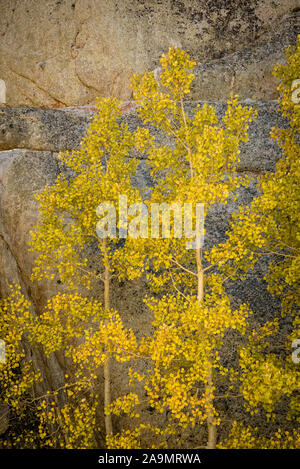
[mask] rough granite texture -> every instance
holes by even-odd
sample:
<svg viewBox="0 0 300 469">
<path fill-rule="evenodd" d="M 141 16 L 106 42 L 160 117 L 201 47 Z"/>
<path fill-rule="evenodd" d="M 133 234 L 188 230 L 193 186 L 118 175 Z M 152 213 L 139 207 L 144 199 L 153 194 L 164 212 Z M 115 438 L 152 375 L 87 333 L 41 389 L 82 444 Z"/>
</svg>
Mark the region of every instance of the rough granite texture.
<svg viewBox="0 0 300 469">
<path fill-rule="evenodd" d="M 0 151 L 21 148 L 35 150 L 56 152 L 78 148 L 93 113 L 89 108 L 85 109 L 72 108 L 64 110 L 52 109 L 1 107 L 0 112 Z M 278 110 L 277 102 L 256 102 L 248 100 L 243 104 L 256 108 L 258 112 L 258 118 L 250 125 L 249 142 L 242 146 L 240 169 L 244 170 L 261 171 L 273 169 L 279 154 L 279 149 L 268 137 L 273 126 L 284 126 L 285 122 Z M 133 110 L 123 114 L 122 119 L 129 124 L 129 129 L 133 130 L 142 123 Z M 219 117 L 223 116 L 227 105 L 219 102 L 210 102 L 215 107 Z M 187 112 L 192 113 L 198 103 L 185 103 Z M 157 138 L 163 138 L 156 131 Z"/>
<path fill-rule="evenodd" d="M 12 105 L 59 107 L 94 103 L 96 96 L 113 95 L 122 99 L 130 99 L 131 91 L 128 87 L 132 73 L 154 70 L 159 64 L 159 58 L 173 44 L 190 52 L 192 57 L 202 64 L 244 50 L 252 55 L 252 62 L 239 64 L 237 81 L 244 97 L 265 99 L 274 98 L 273 81 L 270 71 L 270 64 L 273 59 L 284 60 L 284 55 L 278 50 L 269 58 L 269 43 L 276 40 L 284 45 L 288 35 L 293 36 L 297 24 L 288 18 L 299 10 L 298 0 L 178 0 L 21 0 L 0 0 L 0 78 L 7 82 L 7 104 Z M 214 99 L 219 90 L 223 97 L 231 81 L 230 74 L 225 70 L 225 83 L 217 79 L 212 90 L 210 85 L 207 96 L 202 94 L 196 99 Z M 264 76 L 265 84 L 260 84 L 258 93 L 253 92 L 253 78 Z M 209 80 L 205 71 L 204 76 L 206 85 Z M 216 68 L 223 67 L 223 61 Z M 254 52 L 259 45 L 259 52 Z"/>
<path fill-rule="evenodd" d="M 276 25 L 276 31 L 269 35 L 268 40 L 264 43 L 255 47 L 251 46 L 220 58 L 212 61 L 207 61 L 197 66 L 195 72 L 196 76 L 192 85 L 191 99 L 200 100 L 211 100 L 226 101 L 231 92 L 238 94 L 240 99 L 267 100 L 272 100 L 277 98 L 277 80 L 273 74 L 273 70 L 274 64 L 281 63 L 286 63 L 285 50 L 289 44 L 295 44 L 297 36 L 300 32 L 300 17 L 298 12 L 294 14 L 286 16 L 283 20 Z"/>
</svg>

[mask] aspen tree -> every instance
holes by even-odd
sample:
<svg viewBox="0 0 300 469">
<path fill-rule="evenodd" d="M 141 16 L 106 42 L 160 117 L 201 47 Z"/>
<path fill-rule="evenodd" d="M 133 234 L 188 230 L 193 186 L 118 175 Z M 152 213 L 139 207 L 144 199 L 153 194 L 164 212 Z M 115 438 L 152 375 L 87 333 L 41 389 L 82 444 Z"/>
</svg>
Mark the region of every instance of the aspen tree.
<svg viewBox="0 0 300 469">
<path fill-rule="evenodd" d="M 169 422 L 165 429 L 151 428 L 159 436 L 176 434 L 176 425 L 183 429 L 207 423 L 207 449 L 215 448 L 220 419 L 215 406 L 216 380 L 231 372 L 221 365 L 219 354 L 225 332 L 229 328 L 243 331 L 250 311 L 245 303 L 237 311 L 233 311 L 223 285 L 224 278 L 208 264 L 203 246 L 196 245 L 196 249 L 187 249 L 187 241 L 192 241 L 192 235 L 176 238 L 173 217 L 170 238 L 139 240 L 140 252 L 147 252 L 146 261 L 149 284 L 158 297 L 149 297 L 147 303 L 154 316 L 154 335 L 144 339 L 140 346 L 140 353 L 152 363 L 147 373 L 141 374 L 133 372 L 131 377 L 143 382 L 151 407 L 160 413 L 167 412 Z M 240 143 L 248 140 L 248 127 L 256 113 L 253 109 L 240 105 L 236 96 L 231 96 L 223 118 L 219 119 L 214 108 L 206 104 L 197 106 L 192 115 L 187 112 L 184 99 L 189 92 L 195 64 L 183 50 L 172 48 L 161 59 L 162 70 L 158 81 L 152 73 L 135 76 L 132 81 L 133 92 L 143 124 L 153 126 L 166 136 L 167 143 L 161 144 L 155 142 L 150 132 L 145 129 L 137 140 L 137 149 L 148 154 L 149 165 L 154 185 L 148 205 L 155 203 L 178 203 L 182 208 L 185 203 L 193 204 L 204 203 L 204 220 L 210 208 L 215 203 L 225 204 L 241 185 L 248 183 L 247 178 L 237 174 L 237 168 L 239 161 Z M 119 413 L 122 409 L 129 413 L 139 404 L 139 396 L 133 393 L 130 399 L 118 399 L 111 407 L 113 411 Z M 125 447 L 133 436 L 127 431 L 108 441 L 109 447 Z M 140 445 L 137 434 L 150 429 L 143 425 L 134 430 L 134 441 Z"/>
<path fill-rule="evenodd" d="M 69 171 L 68 177 L 64 172 L 59 175 L 54 185 L 45 187 L 42 193 L 36 196 L 41 208 L 41 218 L 36 228 L 32 233 L 31 249 L 38 254 L 32 276 L 33 281 L 43 278 L 54 279 L 56 274 L 69 291 L 75 291 L 80 286 L 90 287 L 92 282 L 102 282 L 104 287 L 104 309 L 108 314 L 110 310 L 111 281 L 114 277 L 134 279 L 140 275 L 139 265 L 135 265 L 134 253 L 130 253 L 130 240 L 122 247 L 115 233 L 107 237 L 98 238 L 96 233 L 97 217 L 97 208 L 99 204 L 109 202 L 115 205 L 118 220 L 118 209 L 119 195 L 126 195 L 129 204 L 140 200 L 139 191 L 132 186 L 131 179 L 135 172 L 139 161 L 129 156 L 134 144 L 134 136 L 128 129 L 127 125 L 119 122 L 121 111 L 120 103 L 114 98 L 103 98 L 97 102 L 98 111 L 88 128 L 79 150 L 60 154 L 61 161 Z M 108 350 L 104 365 L 104 405 L 109 407 L 111 400 L 110 354 Z M 96 243 L 97 264 L 96 268 L 90 267 L 90 260 L 84 256 L 84 248 L 91 242 Z M 113 433 L 111 414 L 105 414 L 106 434 Z M 116 231 L 120 228 L 117 224 Z"/>
<path fill-rule="evenodd" d="M 287 418 L 292 421 L 299 422 L 299 364 L 293 358 L 293 340 L 298 344 L 299 335 L 300 277 L 300 241 L 299 236 L 300 218 L 300 150 L 299 141 L 300 119 L 300 105 L 294 97 L 293 83 L 300 77 L 300 36 L 295 47 L 290 46 L 286 52 L 287 64 L 274 67 L 274 75 L 281 81 L 278 87 L 280 112 L 288 119 L 289 125 L 284 129 L 272 128 L 271 139 L 277 142 L 282 151 L 282 155 L 276 165 L 275 170 L 262 176 L 258 185 L 258 193 L 249 206 L 241 207 L 234 216 L 227 241 L 211 250 L 211 262 L 217 262 L 224 273 L 233 279 L 246 278 L 246 274 L 263 258 L 271 258 L 265 278 L 270 293 L 281 300 L 281 316 L 289 316 L 293 322 L 292 332 L 288 336 L 280 330 L 278 317 L 250 334 L 248 345 L 240 349 L 240 360 L 242 384 L 241 388 L 247 409 L 252 414 L 263 408 L 268 418 L 275 418 L 277 404 L 284 399 L 289 403 Z M 244 447 L 246 434 L 251 434 L 251 447 L 266 445 L 263 447 L 299 447 L 299 432 L 295 430 L 284 433 L 279 429 L 269 442 L 261 439 L 256 430 L 235 423 L 230 437 L 223 445 L 230 447 Z"/>
</svg>

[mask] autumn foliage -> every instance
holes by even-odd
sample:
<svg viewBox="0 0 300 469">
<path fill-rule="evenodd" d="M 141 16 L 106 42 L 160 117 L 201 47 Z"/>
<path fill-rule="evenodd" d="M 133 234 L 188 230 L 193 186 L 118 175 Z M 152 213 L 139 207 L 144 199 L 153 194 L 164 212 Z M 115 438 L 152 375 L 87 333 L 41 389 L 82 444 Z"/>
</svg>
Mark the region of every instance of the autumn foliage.
<svg viewBox="0 0 300 469">
<path fill-rule="evenodd" d="M 185 99 L 189 92 L 195 64 L 184 51 L 173 47 L 161 59 L 161 71 L 158 78 L 149 73 L 132 77 L 132 89 L 142 125 L 133 131 L 124 123 L 120 123 L 121 104 L 112 98 L 98 100 L 96 113 L 79 150 L 59 155 L 66 171 L 59 176 L 55 184 L 36 196 L 41 208 L 41 220 L 32 233 L 30 248 L 37 254 L 32 281 L 60 279 L 64 290 L 49 300 L 41 315 L 35 317 L 29 303 L 18 288 L 12 287 L 11 296 L 2 301 L 0 313 L 0 337 L 7 343 L 7 360 L 0 367 L 0 401 L 7 405 L 14 418 L 1 442 L 4 447 L 55 448 L 96 448 L 104 444 L 109 448 L 185 448 L 186 439 L 204 448 L 298 448 L 300 437 L 293 422 L 299 421 L 299 368 L 291 359 L 291 343 L 299 334 L 298 310 L 299 306 L 299 130 L 300 106 L 291 102 L 291 82 L 298 77 L 300 65 L 300 40 L 295 48 L 287 51 L 288 64 L 276 67 L 275 74 L 282 81 L 279 87 L 281 112 L 289 119 L 289 128 L 272 130 L 271 138 L 282 148 L 282 155 L 274 171 L 260 177 L 257 184 L 258 194 L 248 206 L 242 206 L 235 212 L 225 242 L 208 249 L 209 243 L 187 250 L 187 238 L 174 236 L 174 221 L 172 217 L 169 238 L 152 238 L 148 227 L 148 237 L 99 239 L 96 234 L 97 208 L 101 201 L 111 201 L 118 207 L 119 194 L 126 195 L 129 203 L 143 202 L 150 208 L 151 204 L 204 203 L 204 225 L 213 205 L 238 200 L 239 187 L 249 185 L 249 177 L 238 171 L 241 144 L 248 141 L 248 129 L 257 113 L 254 108 L 239 104 L 237 96 L 231 95 L 222 119 L 211 104 L 197 105 L 192 113 L 186 110 Z M 228 291 L 228 281 L 247 280 L 247 274 L 264 255 L 271 259 L 265 279 L 271 294 L 279 298 L 282 306 L 276 318 L 258 326 L 251 321 L 252 310 L 245 300 L 233 307 Z M 122 312 L 112 308 L 113 279 L 129 282 L 141 277 L 148 283 L 144 301 L 153 320 L 151 333 L 138 340 L 133 331 L 123 325 Z M 49 360 L 54 353 L 64 358 L 68 371 L 58 389 L 47 389 L 40 370 L 36 368 L 28 350 L 39 351 Z M 122 363 L 130 391 L 113 399 L 111 393 L 111 361 Z M 147 196 L 133 184 L 133 178 L 138 166 L 137 152 L 144 154 L 153 183 Z M 257 413 L 264 422 L 275 421 L 267 436 L 251 422 Z M 281 337 L 280 314 L 292 318 L 293 327 L 288 336 Z M 227 419 L 233 402 L 237 403 L 245 417 L 243 422 Z M 285 399 L 285 428 L 276 428 L 276 410 Z M 232 336 L 238 338 L 230 359 L 225 358 Z M 167 137 L 162 145 L 150 130 L 154 128 Z M 130 418 L 130 426 L 122 428 L 122 415 Z M 97 298 L 93 293 L 97 287 L 102 293 Z M 282 347 L 274 350 L 274 343 L 280 343 Z M 151 415 L 146 417 L 145 409 L 151 409 Z"/>
</svg>

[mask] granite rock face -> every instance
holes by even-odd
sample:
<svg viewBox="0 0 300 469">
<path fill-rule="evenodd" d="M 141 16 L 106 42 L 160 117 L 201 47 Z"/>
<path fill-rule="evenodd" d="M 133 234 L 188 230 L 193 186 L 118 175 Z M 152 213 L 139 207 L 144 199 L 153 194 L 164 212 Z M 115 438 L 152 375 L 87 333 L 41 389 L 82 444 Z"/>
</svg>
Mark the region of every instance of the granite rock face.
<svg viewBox="0 0 300 469">
<path fill-rule="evenodd" d="M 0 151 L 20 148 L 34 150 L 56 152 L 78 148 L 93 114 L 92 108 L 73 108 L 64 110 L 52 109 L 1 107 L 0 112 Z M 278 110 L 277 102 L 256 102 L 247 100 L 242 104 L 253 106 L 258 112 L 258 118 L 250 125 L 249 142 L 242 145 L 240 169 L 259 172 L 273 169 L 279 154 L 279 149 L 270 139 L 269 134 L 273 126 L 284 126 L 285 122 Z M 130 129 L 134 130 L 141 122 L 134 110 L 124 113 L 122 119 L 127 122 Z M 219 117 L 223 116 L 227 105 L 219 102 L 210 102 L 215 108 Z M 185 108 L 191 115 L 197 104 L 201 105 L 204 103 L 185 103 Z M 154 132 L 159 139 L 163 138 L 159 133 Z"/>
<path fill-rule="evenodd" d="M 210 86 L 208 76 L 215 77 L 220 72 L 225 74 L 225 90 L 230 84 L 232 78 L 226 67 L 237 59 L 230 54 L 250 48 L 251 62 L 241 61 L 238 81 L 243 97 L 259 96 L 263 99 L 274 98 L 273 81 L 268 63 L 269 43 L 277 41 L 284 44 L 287 34 L 293 35 L 297 28 L 295 21 L 288 18 L 294 15 L 299 5 L 297 0 L 254 0 L 250 2 L 238 0 L 213 0 L 208 1 L 184 0 L 45 0 L 41 2 L 33 0 L 2 0 L 0 4 L 0 78 L 6 81 L 8 105 L 59 107 L 94 103 L 95 97 L 112 95 L 124 99 L 130 99 L 131 91 L 128 87 L 132 73 L 152 70 L 158 66 L 161 54 L 167 51 L 170 45 L 176 45 L 190 52 L 192 57 L 202 64 L 200 68 L 207 93 L 203 89 L 201 79 L 195 93 L 195 99 L 215 99 L 215 93 L 224 89 L 223 79 Z M 274 60 L 285 60 L 281 51 L 271 53 L 269 64 Z M 253 79 L 257 80 L 264 75 L 265 85 L 258 84 L 258 90 L 253 90 Z M 218 60 L 213 62 L 216 72 L 211 73 L 212 60 Z M 202 65 L 209 62 L 208 69 Z"/>
<path fill-rule="evenodd" d="M 0 150 L 6 150 L 20 148 L 45 151 L 52 151 L 52 152 L 78 148 L 89 123 L 89 114 L 79 115 L 73 112 L 68 112 L 55 109 L 46 109 L 21 107 L 17 108 L 9 107 L 0 107 Z"/>
<path fill-rule="evenodd" d="M 248 47 L 212 61 L 207 61 L 198 65 L 195 71 L 196 76 L 192 86 L 191 99 L 202 100 L 211 100 L 226 101 L 231 92 L 238 94 L 240 99 L 267 100 L 273 100 L 277 98 L 277 80 L 273 74 L 274 65 L 278 63 L 286 63 L 285 51 L 288 45 L 296 43 L 297 36 L 300 32 L 300 13 L 285 16 L 276 26 L 276 30 L 265 36 L 266 41 L 262 44 Z"/>
<path fill-rule="evenodd" d="M 0 280 L 0 298 L 8 297 L 9 293 L 9 286 L 15 284 L 21 286 L 23 294 L 31 302 L 33 314 L 38 314 L 45 301 L 45 294 L 48 298 L 55 293 L 46 281 L 44 285 L 35 285 L 29 280 L 34 259 L 33 254 L 28 251 L 29 232 L 37 221 L 39 216 L 38 205 L 33 195 L 42 189 L 46 183 L 54 183 L 59 171 L 57 163 L 53 161 L 49 152 L 39 152 L 38 158 L 30 158 L 30 152 L 23 151 L 21 163 L 20 150 L 9 152 L 0 152 Z M 64 377 L 61 364 L 55 356 L 48 358 L 41 354 L 39 350 L 31 351 L 25 342 L 26 353 L 33 361 L 35 367 L 41 371 L 44 380 L 43 384 L 37 386 L 37 392 L 41 392 L 48 388 L 53 389 L 62 385 Z"/>
</svg>

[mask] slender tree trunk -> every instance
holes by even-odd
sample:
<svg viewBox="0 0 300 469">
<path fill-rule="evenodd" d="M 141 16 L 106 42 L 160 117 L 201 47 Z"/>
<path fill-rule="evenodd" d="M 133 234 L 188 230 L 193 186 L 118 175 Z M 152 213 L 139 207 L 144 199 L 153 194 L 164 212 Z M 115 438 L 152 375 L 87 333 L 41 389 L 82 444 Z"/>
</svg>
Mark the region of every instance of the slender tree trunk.
<svg viewBox="0 0 300 469">
<path fill-rule="evenodd" d="M 216 443 L 217 433 L 216 426 L 214 423 L 214 419 L 212 415 L 208 415 L 207 419 L 208 437 L 207 445 L 207 449 L 215 449 L 216 447 Z M 213 384 L 212 373 L 212 369 L 210 369 L 209 374 L 208 380 L 207 391 L 211 393 L 212 391 Z"/>
<path fill-rule="evenodd" d="M 197 299 L 200 304 L 203 300 L 204 296 L 204 275 L 202 263 L 202 254 L 201 249 L 196 249 L 197 276 Z M 217 438 L 216 430 L 216 426 L 214 423 L 214 419 L 212 415 L 207 415 L 207 424 L 208 434 L 207 449 L 216 449 L 216 436 Z M 206 388 L 207 395 L 212 395 L 213 380 L 212 373 L 212 367 L 213 366 L 209 365 L 209 371 L 208 380 Z M 210 403 L 213 404 L 213 402 Z"/>
<path fill-rule="evenodd" d="M 104 258 L 105 263 L 104 282 L 104 306 L 105 310 L 110 310 L 110 274 L 108 262 L 106 254 L 106 240 L 104 240 Z M 107 407 L 111 404 L 111 388 L 110 365 L 110 359 L 108 355 L 104 364 L 104 406 Z M 105 423 L 106 435 L 112 434 L 113 432 L 111 413 L 105 416 Z"/>
<path fill-rule="evenodd" d="M 204 295 L 204 274 L 202 265 L 201 250 L 200 248 L 197 248 L 196 251 L 197 275 L 197 298 L 199 303 L 201 303 L 203 299 Z"/>
<path fill-rule="evenodd" d="M 65 445 L 65 447 L 69 447 L 70 449 L 70 443 L 67 431 L 65 429 L 65 425 L 64 420 L 61 413 L 57 395 L 54 394 L 54 399 L 56 406 L 60 428 L 64 439 Z"/>
<path fill-rule="evenodd" d="M 197 271 L 197 299 L 200 304 L 203 300 L 204 296 L 204 274 L 202 262 L 202 253 L 201 248 L 196 248 L 195 253 L 196 257 Z M 216 446 L 216 426 L 214 423 L 214 419 L 212 415 L 207 415 L 207 422 L 208 434 L 207 449 L 214 449 Z M 208 395 L 212 395 L 213 380 L 212 373 L 212 366 L 210 363 L 208 373 L 208 381 L 206 387 L 206 391 Z M 190 165 L 190 174 L 192 180 L 193 176 L 192 152 L 190 147 L 188 146 L 187 150 L 188 152 L 188 157 Z M 181 111 L 184 124 L 187 131 L 187 122 L 183 102 L 183 98 L 180 99 L 181 105 Z M 213 402 L 210 403 L 213 404 Z"/>
</svg>

